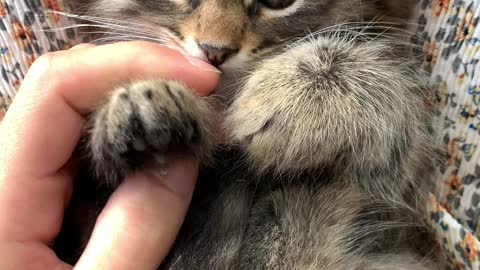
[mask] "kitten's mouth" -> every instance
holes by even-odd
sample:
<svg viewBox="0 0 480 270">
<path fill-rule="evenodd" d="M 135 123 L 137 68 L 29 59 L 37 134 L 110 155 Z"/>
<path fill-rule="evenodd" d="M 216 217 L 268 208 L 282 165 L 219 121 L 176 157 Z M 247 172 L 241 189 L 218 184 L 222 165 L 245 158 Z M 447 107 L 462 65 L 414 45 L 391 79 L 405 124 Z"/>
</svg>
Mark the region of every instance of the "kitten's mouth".
<svg viewBox="0 0 480 270">
<path fill-rule="evenodd" d="M 207 61 L 194 57 L 188 56 L 186 57 L 190 64 L 191 64 L 196 67 L 203 70 L 216 72 L 221 73 L 223 73 L 223 71 L 221 67 L 220 66 L 216 67 L 212 65 Z"/>
<path fill-rule="evenodd" d="M 210 71 L 216 71 L 222 73 L 228 72 L 230 71 L 234 71 L 231 66 L 229 62 L 230 61 L 224 61 L 220 63 L 218 62 L 212 61 L 203 57 L 193 56 L 189 54 L 187 54 L 187 58 L 190 62 L 193 65 L 201 69 L 207 70 Z"/>
</svg>

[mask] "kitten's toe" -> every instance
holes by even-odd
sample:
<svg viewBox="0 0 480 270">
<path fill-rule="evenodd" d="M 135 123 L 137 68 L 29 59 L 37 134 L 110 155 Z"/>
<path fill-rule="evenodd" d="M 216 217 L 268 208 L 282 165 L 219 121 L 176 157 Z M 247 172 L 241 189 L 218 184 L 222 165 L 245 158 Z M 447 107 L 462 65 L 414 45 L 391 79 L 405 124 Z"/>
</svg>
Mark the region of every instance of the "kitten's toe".
<svg viewBox="0 0 480 270">
<path fill-rule="evenodd" d="M 200 157 L 210 143 L 206 140 L 209 126 L 206 116 L 208 109 L 203 102 L 188 89 L 175 82 L 163 81 L 141 81 L 116 90 L 105 105 L 94 115 L 89 140 L 89 149 L 92 160 L 92 166 L 97 177 L 102 178 L 109 182 L 117 182 L 130 172 L 143 167 L 160 167 L 165 165 L 167 152 L 188 152 Z"/>
</svg>

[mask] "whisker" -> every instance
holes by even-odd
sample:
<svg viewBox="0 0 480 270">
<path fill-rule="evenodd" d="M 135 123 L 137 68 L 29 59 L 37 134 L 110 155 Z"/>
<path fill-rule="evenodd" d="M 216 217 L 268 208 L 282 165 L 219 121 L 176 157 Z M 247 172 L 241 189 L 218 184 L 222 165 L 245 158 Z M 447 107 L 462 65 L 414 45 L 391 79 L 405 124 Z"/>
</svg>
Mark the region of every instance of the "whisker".
<svg viewBox="0 0 480 270">
<path fill-rule="evenodd" d="M 88 28 L 97 29 L 99 30 L 85 31 L 80 31 L 78 33 L 94 35 L 96 34 L 104 36 L 91 41 L 91 43 L 102 44 L 111 42 L 143 40 L 157 43 L 175 50 L 183 54 L 185 54 L 183 47 L 179 41 L 177 36 L 165 27 L 158 26 L 158 27 L 153 26 L 136 22 L 132 22 L 128 20 L 120 20 L 116 19 L 91 16 L 78 15 L 64 12 L 54 11 L 48 11 L 49 13 L 53 13 L 70 18 L 86 22 L 64 27 L 53 28 L 43 31 L 50 31 Z"/>
<path fill-rule="evenodd" d="M 128 20 L 120 20 L 111 18 L 107 18 L 92 16 L 80 15 L 63 12 L 55 11 L 49 11 L 45 13 L 49 12 L 57 14 L 63 16 L 75 19 L 92 22 L 105 25 L 109 25 L 123 27 L 136 31 L 141 30 L 137 27 L 139 26 L 148 28 L 152 30 L 157 30 L 155 29 L 157 28 L 147 24 L 142 24 L 137 22 L 133 22 Z M 135 27 L 130 27 L 129 25 L 133 26 L 137 26 L 134 28 Z"/>
<path fill-rule="evenodd" d="M 131 41 L 137 41 L 141 40 L 154 42 L 166 47 L 168 47 L 182 53 L 184 53 L 183 48 L 177 45 L 178 44 L 173 44 L 161 39 L 139 36 L 124 35 L 122 36 L 109 36 L 96 39 L 92 41 L 91 42 L 91 43 L 96 44 L 105 44 L 110 42 Z"/>
</svg>

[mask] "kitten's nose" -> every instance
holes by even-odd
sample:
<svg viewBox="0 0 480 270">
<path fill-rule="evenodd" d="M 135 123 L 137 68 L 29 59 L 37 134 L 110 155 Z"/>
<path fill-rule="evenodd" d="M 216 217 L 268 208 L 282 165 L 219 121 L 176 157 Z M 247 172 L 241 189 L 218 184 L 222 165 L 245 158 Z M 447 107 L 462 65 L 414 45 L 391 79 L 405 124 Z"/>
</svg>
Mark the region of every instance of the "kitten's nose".
<svg viewBox="0 0 480 270">
<path fill-rule="evenodd" d="M 206 55 L 210 63 L 216 67 L 217 67 L 224 63 L 228 57 L 229 57 L 233 54 L 238 52 L 240 50 L 224 47 L 218 47 L 207 44 L 201 44 L 199 45 Z"/>
</svg>

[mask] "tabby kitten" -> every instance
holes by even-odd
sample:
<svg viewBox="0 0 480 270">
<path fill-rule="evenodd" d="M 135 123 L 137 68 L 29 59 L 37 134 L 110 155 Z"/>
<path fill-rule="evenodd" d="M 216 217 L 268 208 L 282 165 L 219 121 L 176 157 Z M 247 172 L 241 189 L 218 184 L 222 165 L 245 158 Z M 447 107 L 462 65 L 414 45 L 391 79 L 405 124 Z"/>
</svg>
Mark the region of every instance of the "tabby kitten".
<svg viewBox="0 0 480 270">
<path fill-rule="evenodd" d="M 120 183 L 123 177 L 134 170 L 147 166 L 162 167 L 170 152 L 191 152 L 204 164 L 188 216 L 172 251 L 160 269 L 245 269 L 410 270 L 430 269 L 416 240 L 427 243 L 422 226 L 422 193 L 432 167 L 429 120 L 422 81 L 409 60 L 405 33 L 415 5 L 414 0 L 86 0 L 73 3 L 78 13 L 118 23 L 143 30 L 156 28 L 160 42 L 189 56 L 203 59 L 222 70 L 222 84 L 215 92 L 225 105 L 224 118 L 225 141 L 219 142 L 213 135 L 212 98 L 200 98 L 180 84 L 159 79 L 140 81 L 115 89 L 109 99 L 93 113 L 85 140 L 90 175 L 83 175 L 73 200 L 70 212 L 56 247 L 60 256 L 74 261 L 88 235 L 92 223 L 78 227 L 79 219 L 75 206 L 79 201 L 93 206 Z M 64 245 L 80 234 L 75 247 Z"/>
</svg>

